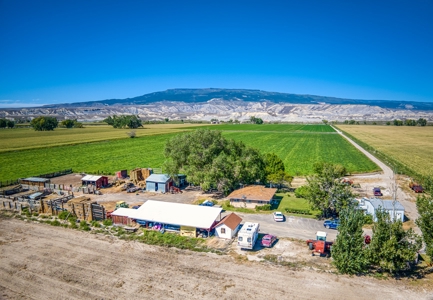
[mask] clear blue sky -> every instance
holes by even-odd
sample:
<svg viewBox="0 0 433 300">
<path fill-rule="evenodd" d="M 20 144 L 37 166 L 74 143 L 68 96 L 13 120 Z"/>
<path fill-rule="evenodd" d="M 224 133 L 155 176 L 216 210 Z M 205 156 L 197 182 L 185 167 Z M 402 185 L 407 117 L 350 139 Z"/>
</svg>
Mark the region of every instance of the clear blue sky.
<svg viewBox="0 0 433 300">
<path fill-rule="evenodd" d="M 271 91 L 365 99 L 387 99 L 417 101 L 433 101 L 433 0 L 355 1 L 233 1 L 178 1 L 46 0 L 0 0 L 0 107 L 83 101 L 132 97 L 169 88 L 197 88 L 208 87 L 261 89 Z"/>
</svg>

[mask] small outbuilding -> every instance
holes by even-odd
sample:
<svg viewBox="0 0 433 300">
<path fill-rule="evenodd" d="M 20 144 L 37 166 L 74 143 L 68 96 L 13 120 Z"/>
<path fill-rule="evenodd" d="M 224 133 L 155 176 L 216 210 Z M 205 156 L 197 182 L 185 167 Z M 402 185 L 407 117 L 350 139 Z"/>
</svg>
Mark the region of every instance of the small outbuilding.
<svg viewBox="0 0 433 300">
<path fill-rule="evenodd" d="M 50 183 L 50 179 L 46 178 L 36 177 L 30 177 L 26 178 L 20 179 L 20 183 L 22 184 L 36 186 L 44 187 L 45 185 L 45 183 Z"/>
<path fill-rule="evenodd" d="M 240 225 L 242 220 L 239 216 L 234 213 L 231 213 L 223 218 L 215 227 L 215 236 L 226 239 L 232 239 L 236 234 L 241 226 Z"/>
<path fill-rule="evenodd" d="M 271 200 L 272 201 L 277 190 L 276 188 L 266 188 L 265 186 L 257 185 L 248 186 L 234 191 L 227 197 L 230 201 L 230 204 L 236 207 L 254 208 L 259 205 L 271 204 Z"/>
<path fill-rule="evenodd" d="M 104 176 L 86 175 L 80 180 L 82 181 L 82 185 L 91 185 L 97 187 L 95 188 L 100 188 L 108 185 L 108 177 Z"/>
<path fill-rule="evenodd" d="M 149 192 L 157 192 L 166 193 L 170 191 L 170 188 L 173 184 L 173 180 L 166 174 L 151 174 L 150 176 L 146 178 L 146 191 Z"/>
<path fill-rule="evenodd" d="M 374 221 L 377 221 L 376 215 L 376 211 L 381 208 L 387 212 L 390 216 L 390 220 L 400 220 L 404 223 L 404 215 L 405 209 L 401 203 L 397 201 L 389 200 L 384 200 L 376 198 L 372 198 L 368 199 L 364 198 L 359 202 L 359 207 L 364 210 L 366 214 L 372 215 Z"/>
</svg>

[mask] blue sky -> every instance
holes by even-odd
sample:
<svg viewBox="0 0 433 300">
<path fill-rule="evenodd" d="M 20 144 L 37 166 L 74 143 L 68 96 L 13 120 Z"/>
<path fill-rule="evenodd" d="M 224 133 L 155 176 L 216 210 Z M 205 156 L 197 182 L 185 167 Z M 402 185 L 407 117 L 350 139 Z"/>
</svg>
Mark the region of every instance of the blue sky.
<svg viewBox="0 0 433 300">
<path fill-rule="evenodd" d="M 401 1 L 193 1 L 147 1 L 77 0 L 47 1 L 0 0 L 0 107 L 8 107 L 132 97 L 169 88 L 248 88 L 272 91 L 363 99 L 381 99 L 419 101 L 433 101 L 433 0 Z"/>
</svg>

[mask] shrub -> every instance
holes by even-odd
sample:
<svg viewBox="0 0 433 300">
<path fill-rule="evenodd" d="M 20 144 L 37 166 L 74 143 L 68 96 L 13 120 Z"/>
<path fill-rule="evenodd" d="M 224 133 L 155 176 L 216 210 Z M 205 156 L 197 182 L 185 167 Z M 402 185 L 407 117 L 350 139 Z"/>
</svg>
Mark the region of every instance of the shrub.
<svg viewBox="0 0 433 300">
<path fill-rule="evenodd" d="M 112 220 L 111 219 L 107 219 L 103 221 L 103 225 L 106 226 L 112 226 L 113 224 Z"/>
<path fill-rule="evenodd" d="M 70 214 L 70 212 L 66 211 L 61 211 L 63 212 L 59 213 L 58 218 L 62 220 L 66 220 L 66 219 Z"/>
<path fill-rule="evenodd" d="M 256 211 L 270 211 L 271 209 L 271 205 L 269 204 L 264 204 L 266 205 L 257 206 L 255 207 Z"/>
<path fill-rule="evenodd" d="M 91 226 L 97 228 L 101 227 L 100 223 L 97 221 L 92 221 L 91 224 Z"/>
<path fill-rule="evenodd" d="M 54 220 L 49 223 L 53 226 L 60 226 L 61 224 L 58 220 Z"/>
<path fill-rule="evenodd" d="M 368 214 L 367 213 L 364 217 L 364 224 L 373 224 L 373 219 L 372 215 Z"/>
<path fill-rule="evenodd" d="M 308 191 L 308 190 L 307 186 L 302 186 L 295 189 L 295 197 L 298 198 L 306 198 Z"/>
<path fill-rule="evenodd" d="M 287 213 L 302 214 L 307 215 L 311 215 L 311 211 L 309 210 L 293 209 L 289 208 L 285 208 L 285 212 Z"/>
</svg>

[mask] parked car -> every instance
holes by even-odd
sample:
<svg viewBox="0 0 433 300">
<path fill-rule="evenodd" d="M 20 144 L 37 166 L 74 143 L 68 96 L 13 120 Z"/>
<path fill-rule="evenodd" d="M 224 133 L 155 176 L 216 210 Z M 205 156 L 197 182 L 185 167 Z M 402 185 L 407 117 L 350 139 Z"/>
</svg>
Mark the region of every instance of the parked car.
<svg viewBox="0 0 433 300">
<path fill-rule="evenodd" d="M 383 195 L 380 188 L 377 187 L 373 188 L 374 197 L 375 196 L 381 196 Z"/>
<path fill-rule="evenodd" d="M 268 247 L 268 248 L 273 246 L 277 239 L 277 237 L 273 235 L 268 234 L 264 236 L 263 237 L 261 241 L 261 245 L 264 247 Z"/>
<path fill-rule="evenodd" d="M 337 229 L 340 223 L 341 222 L 337 219 L 333 219 L 335 220 L 325 220 L 323 225 L 324 225 L 325 228 L 330 229 Z"/>
<path fill-rule="evenodd" d="M 139 188 L 137 187 L 132 187 L 127 189 L 127 193 L 133 193 L 139 190 Z"/>
<path fill-rule="evenodd" d="M 280 212 L 274 212 L 273 215 L 274 221 L 279 222 L 285 221 L 284 220 L 284 215 Z"/>
</svg>

